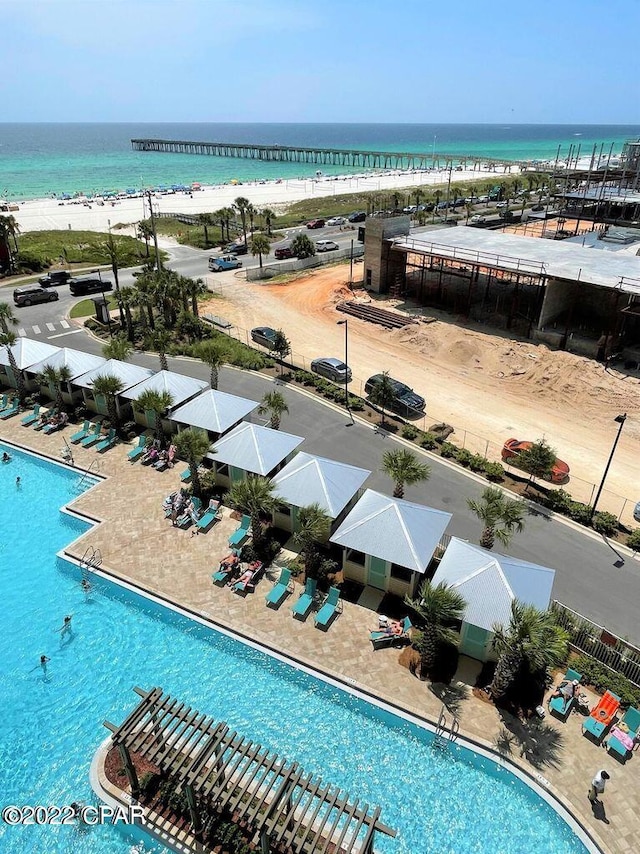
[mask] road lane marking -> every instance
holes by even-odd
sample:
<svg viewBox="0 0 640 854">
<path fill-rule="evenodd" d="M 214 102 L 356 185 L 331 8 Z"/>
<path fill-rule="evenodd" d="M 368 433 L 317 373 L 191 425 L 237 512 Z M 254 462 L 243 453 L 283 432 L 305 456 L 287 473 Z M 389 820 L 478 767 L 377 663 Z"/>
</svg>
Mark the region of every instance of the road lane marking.
<svg viewBox="0 0 640 854">
<path fill-rule="evenodd" d="M 18 331 L 18 335 L 22 337 L 26 337 L 26 331 L 24 328 L 20 328 Z"/>
<path fill-rule="evenodd" d="M 54 332 L 56 327 L 55 326 L 53 323 L 47 322 L 46 325 L 48 330 L 52 332 Z"/>
<path fill-rule="evenodd" d="M 35 325 L 31 327 L 33 328 L 32 329 L 34 333 L 35 334 L 40 334 L 41 331 L 39 326 Z"/>
<path fill-rule="evenodd" d="M 81 328 L 73 329 L 66 332 L 59 333 L 55 335 L 48 336 L 47 340 L 51 340 L 62 337 L 72 334 L 76 334 L 85 331 L 85 330 Z"/>
<path fill-rule="evenodd" d="M 70 328 L 70 324 L 65 320 L 63 318 L 60 322 L 61 327 L 64 329 L 68 329 Z"/>
</svg>

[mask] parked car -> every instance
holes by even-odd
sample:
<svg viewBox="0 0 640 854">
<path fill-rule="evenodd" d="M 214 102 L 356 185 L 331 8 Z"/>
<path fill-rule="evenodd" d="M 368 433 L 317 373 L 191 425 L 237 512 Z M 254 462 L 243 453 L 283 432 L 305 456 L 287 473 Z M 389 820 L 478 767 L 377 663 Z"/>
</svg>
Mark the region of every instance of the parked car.
<svg viewBox="0 0 640 854">
<path fill-rule="evenodd" d="M 251 339 L 255 342 L 269 349 L 273 347 L 277 333 L 276 330 L 269 327 L 258 327 L 251 330 Z"/>
<path fill-rule="evenodd" d="M 319 252 L 333 251 L 339 249 L 339 245 L 335 241 L 329 240 L 320 240 L 315 242 L 316 251 Z"/>
<path fill-rule="evenodd" d="M 89 278 L 77 279 L 73 278 L 69 280 L 70 293 L 74 296 L 85 295 L 93 293 L 99 293 L 112 290 L 113 286 L 111 280 L 87 277 Z"/>
<path fill-rule="evenodd" d="M 326 226 L 336 226 L 343 225 L 346 221 L 345 217 L 337 216 L 326 220 Z"/>
<path fill-rule="evenodd" d="M 470 220 L 472 224 L 473 223 L 483 223 L 486 221 L 486 217 L 482 215 L 477 214 L 472 216 Z"/>
<path fill-rule="evenodd" d="M 288 247 L 280 247 L 274 250 L 274 255 L 275 259 L 279 260 L 291 258 L 294 258 L 295 256 L 291 248 L 287 246 Z"/>
<path fill-rule="evenodd" d="M 209 258 L 208 266 L 210 271 L 217 272 L 236 269 L 242 267 L 242 262 L 234 255 L 227 255 L 215 257 L 213 256 Z"/>
<path fill-rule="evenodd" d="M 14 289 L 13 294 L 13 301 L 16 306 L 27 306 L 38 303 L 50 301 L 54 301 L 59 299 L 59 295 L 57 291 L 51 291 L 45 288 L 34 285 Z"/>
<path fill-rule="evenodd" d="M 498 208 L 505 208 L 508 206 L 508 202 L 506 201 L 497 201 L 495 207 Z"/>
<path fill-rule="evenodd" d="M 544 210 L 545 206 L 542 204 L 536 204 L 531 207 L 531 211 L 534 212 L 540 212 Z"/>
<path fill-rule="evenodd" d="M 306 225 L 307 229 L 317 229 L 325 227 L 325 220 L 321 219 L 310 220 Z"/>
<path fill-rule="evenodd" d="M 351 381 L 352 377 L 351 369 L 340 359 L 332 357 L 323 357 L 311 361 L 311 370 L 316 373 L 322 376 L 339 383 L 343 383 Z"/>
<path fill-rule="evenodd" d="M 38 282 L 41 287 L 46 287 L 62 285 L 66 284 L 71 278 L 71 273 L 65 270 L 53 271 L 40 278 Z"/>
<path fill-rule="evenodd" d="M 640 502 L 639 502 L 635 505 L 633 513 L 633 517 L 635 521 L 640 522 Z"/>
<path fill-rule="evenodd" d="M 223 249 L 224 254 L 243 255 L 247 254 L 248 251 L 243 242 L 238 243 L 232 243 L 227 246 Z"/>
<path fill-rule="evenodd" d="M 533 442 L 511 438 L 504 443 L 501 454 L 503 461 L 507 461 L 516 466 L 518 465 L 517 461 L 518 455 L 532 446 Z M 550 481 L 558 484 L 565 483 L 569 478 L 570 469 L 568 464 L 557 458 L 552 470 Z"/>
<path fill-rule="evenodd" d="M 423 411 L 426 404 L 425 399 L 416 393 L 409 387 L 405 384 L 395 379 L 388 377 L 394 393 L 394 398 L 389 405 L 389 408 L 403 415 L 414 415 Z M 382 382 L 383 378 L 383 374 L 377 374 L 370 377 L 365 384 L 365 393 L 370 396 L 374 388 Z"/>
<path fill-rule="evenodd" d="M 354 212 L 348 216 L 348 221 L 352 223 L 360 222 L 364 222 L 366 219 L 366 212 L 358 211 L 360 212 Z"/>
</svg>

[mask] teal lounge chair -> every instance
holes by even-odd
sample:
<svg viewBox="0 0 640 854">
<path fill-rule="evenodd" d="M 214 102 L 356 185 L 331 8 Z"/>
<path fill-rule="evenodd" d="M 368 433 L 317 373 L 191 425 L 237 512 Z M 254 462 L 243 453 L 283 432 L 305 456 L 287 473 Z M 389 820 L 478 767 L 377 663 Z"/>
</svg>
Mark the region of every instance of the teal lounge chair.
<svg viewBox="0 0 640 854">
<path fill-rule="evenodd" d="M 23 426 L 29 426 L 38 420 L 40 411 L 40 404 L 36 404 L 34 407 L 32 412 L 22 418 L 21 422 Z"/>
<path fill-rule="evenodd" d="M 194 509 L 190 512 L 186 511 L 177 519 L 176 524 L 179 527 L 188 527 L 191 523 L 196 522 L 200 515 L 202 504 L 201 500 L 195 496 L 190 499 Z"/>
<path fill-rule="evenodd" d="M 241 567 L 239 562 L 229 565 L 221 562 L 218 570 L 211 575 L 213 583 L 227 583 L 237 570 Z M 232 550 L 230 557 L 232 556 L 239 557 L 239 550 Z"/>
<path fill-rule="evenodd" d="M 205 531 L 213 524 L 222 518 L 220 510 L 220 501 L 211 499 L 208 508 L 198 520 L 196 524 L 197 531 Z"/>
<path fill-rule="evenodd" d="M 314 622 L 316 627 L 327 628 L 334 616 L 342 610 L 342 604 L 340 598 L 340 593 L 339 588 L 331 587 L 327 596 L 322 606 L 316 615 Z"/>
<path fill-rule="evenodd" d="M 316 592 L 317 583 L 315 579 L 308 578 L 305 583 L 305 588 L 292 607 L 292 613 L 294 617 L 306 618 L 313 604 Z"/>
<path fill-rule="evenodd" d="M 147 443 L 147 438 L 145 435 L 141 435 L 138 440 L 138 444 L 132 449 L 127 453 L 128 459 L 133 462 L 139 459 L 145 451 Z"/>
<path fill-rule="evenodd" d="M 245 514 L 242 518 L 240 525 L 231 535 L 228 542 L 230 547 L 235 547 L 242 546 L 248 538 L 249 534 L 249 528 L 251 523 L 251 519 L 249 515 Z"/>
<path fill-rule="evenodd" d="M 242 573 L 236 582 L 231 585 L 233 592 L 245 594 L 250 590 L 254 588 L 264 571 L 264 567 L 263 563 L 259 561 L 255 561 Z"/>
<path fill-rule="evenodd" d="M 19 400 L 15 399 L 12 405 L 0 411 L 0 419 L 5 420 L 19 413 Z"/>
<path fill-rule="evenodd" d="M 287 568 L 282 568 L 280 574 L 278 581 L 265 597 L 267 604 L 278 608 L 287 594 L 293 592 L 293 583 L 291 580 L 291 570 Z"/>
<path fill-rule="evenodd" d="M 91 428 L 91 420 L 85 420 L 81 429 L 75 433 L 70 437 L 70 441 L 74 443 L 78 443 L 82 440 L 88 435 Z"/>
<path fill-rule="evenodd" d="M 386 646 L 392 646 L 398 643 L 403 643 L 409 640 L 409 634 L 412 624 L 408 616 L 402 620 L 402 631 L 395 632 L 388 630 L 376 630 L 370 632 L 370 639 L 375 650 Z"/>
<path fill-rule="evenodd" d="M 621 723 L 624 723 L 628 728 L 626 735 L 635 745 L 635 740 L 640 737 L 640 711 L 634 707 L 630 707 L 626 712 Z M 610 734 L 605 742 L 609 751 L 617 754 L 626 760 L 633 748 L 623 744 L 617 736 Z"/>
<path fill-rule="evenodd" d="M 563 696 L 559 697 L 553 697 L 549 703 L 549 708 L 551 713 L 565 720 L 568 716 L 575 701 L 575 695 L 568 699 Z M 566 672 L 560 684 L 564 682 L 571 682 L 575 680 L 580 681 L 582 677 L 580 673 L 569 668 Z"/>
<path fill-rule="evenodd" d="M 190 468 L 188 468 L 182 472 L 180 476 L 180 478 L 181 482 L 185 483 L 190 481 L 192 476 Z"/>
<path fill-rule="evenodd" d="M 101 427 L 100 423 L 96 422 L 91 427 L 89 431 L 85 437 L 81 440 L 80 444 L 84 447 L 89 447 L 97 442 L 101 440 Z"/>
<path fill-rule="evenodd" d="M 583 734 L 588 733 L 592 736 L 599 742 L 607 728 L 612 724 L 620 705 L 620 697 L 612 692 L 607 690 L 590 713 L 589 717 L 585 719 L 582 725 Z"/>
<path fill-rule="evenodd" d="M 96 446 L 96 451 L 102 453 L 103 453 L 111 448 L 115 445 L 117 437 L 115 428 L 111 428 L 106 438 L 99 442 Z"/>
<path fill-rule="evenodd" d="M 6 393 L 5 393 L 0 396 L 0 410 L 1 410 L 7 407 L 8 403 L 8 397 Z"/>
</svg>

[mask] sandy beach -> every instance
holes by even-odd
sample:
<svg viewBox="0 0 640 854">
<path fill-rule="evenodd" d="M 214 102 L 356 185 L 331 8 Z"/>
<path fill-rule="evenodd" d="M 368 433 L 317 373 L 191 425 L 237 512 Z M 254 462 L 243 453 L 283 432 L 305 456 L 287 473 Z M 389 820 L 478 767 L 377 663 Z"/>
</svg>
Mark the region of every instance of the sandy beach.
<svg viewBox="0 0 640 854">
<path fill-rule="evenodd" d="M 402 189 L 411 190 L 419 186 L 445 184 L 449 181 L 449 170 L 420 171 L 414 170 L 297 179 L 205 186 L 191 193 L 180 192 L 154 195 L 154 212 L 164 213 L 175 212 L 190 214 L 212 212 L 231 205 L 236 197 L 244 196 L 258 209 L 268 206 L 278 211 L 290 203 L 313 197 L 328 197 L 354 193 Z M 148 203 L 141 195 L 122 198 L 98 200 L 45 198 L 18 202 L 18 211 L 11 211 L 22 232 L 62 229 L 102 231 L 121 225 L 129 226 L 149 216 Z M 503 177 L 506 171 L 501 166 L 498 171 L 473 170 L 451 172 L 452 185 L 460 186 L 492 176 Z M 508 174 L 517 174 L 517 168 L 513 166 Z"/>
</svg>

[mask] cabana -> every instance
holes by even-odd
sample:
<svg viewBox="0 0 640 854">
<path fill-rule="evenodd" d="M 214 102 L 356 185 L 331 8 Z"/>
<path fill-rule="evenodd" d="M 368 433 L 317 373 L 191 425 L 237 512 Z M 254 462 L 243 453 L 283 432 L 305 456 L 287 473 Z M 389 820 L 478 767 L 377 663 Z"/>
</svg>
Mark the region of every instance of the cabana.
<svg viewBox="0 0 640 854">
<path fill-rule="evenodd" d="M 193 398 L 207 388 L 207 383 L 172 371 L 162 371 L 151 375 L 135 386 L 128 389 L 122 393 L 123 399 L 132 401 L 133 405 L 134 420 L 144 428 L 154 428 L 154 417 L 152 413 L 142 411 L 136 404 L 137 398 L 145 391 L 151 390 L 159 393 L 168 392 L 171 396 L 172 402 L 169 408 L 171 412 Z"/>
<path fill-rule="evenodd" d="M 35 364 L 57 352 L 60 348 L 43 342 L 37 341 L 20 336 L 10 348 L 18 368 L 22 372 L 26 371 L 31 365 Z M 0 350 L 0 383 L 4 386 L 17 389 L 17 384 L 6 347 L 2 346 Z"/>
<path fill-rule="evenodd" d="M 57 395 L 54 387 L 50 385 L 39 385 L 36 377 L 49 367 L 56 369 L 68 368 L 70 375 L 69 381 L 62 383 L 62 396 L 64 401 L 69 404 L 74 404 L 80 400 L 82 396 L 81 389 L 72 384 L 72 380 L 88 372 L 105 364 L 106 358 L 65 347 L 52 354 L 31 366 L 25 371 L 30 387 L 38 390 L 47 395 L 53 400 Z"/>
<path fill-rule="evenodd" d="M 402 499 L 388 497 L 381 493 L 367 489 L 330 538 L 330 542 L 343 547 L 342 565 L 344 577 L 398 596 L 413 595 L 420 581 L 425 574 L 437 547 L 453 515 Z"/>
<path fill-rule="evenodd" d="M 215 449 L 207 456 L 212 462 L 216 475 L 216 483 L 223 486 L 229 486 L 233 483 L 243 480 L 249 475 L 259 475 L 271 477 L 281 470 L 291 459 L 297 447 L 303 442 L 304 438 L 244 421 L 215 443 Z"/>
<path fill-rule="evenodd" d="M 215 441 L 219 436 L 226 433 L 238 424 L 259 405 L 256 401 L 251 400 L 216 390 L 210 389 L 205 391 L 186 403 L 172 410 L 170 419 L 176 426 L 178 430 L 188 427 L 196 427 L 206 431 L 211 441 Z"/>
<path fill-rule="evenodd" d="M 549 606 L 556 570 L 491 552 L 462 540 L 452 537 L 432 581 L 434 585 L 444 581 L 462 595 L 466 603 L 460 631 L 459 651 L 482 662 L 492 658 L 493 627 L 497 624 L 508 625 L 511 615 L 511 604 L 515 599 L 545 611 Z"/>
<path fill-rule="evenodd" d="M 81 389 L 85 407 L 95 413 L 108 415 L 107 401 L 103 396 L 93 394 L 93 383 L 97 377 L 113 376 L 120 380 L 123 387 L 121 393 L 116 396 L 116 405 L 119 417 L 123 420 L 130 408 L 130 402 L 122 398 L 122 392 L 140 383 L 154 374 L 152 370 L 118 360 L 110 359 L 103 364 L 72 380 L 71 385 Z"/>
<path fill-rule="evenodd" d="M 347 513 L 359 497 L 361 488 L 371 472 L 348 464 L 300 452 L 273 478 L 275 487 L 274 494 L 283 502 L 283 506 L 273 516 L 274 525 L 286 531 L 294 532 L 298 530 L 298 509 L 316 503 L 325 511 L 334 523 Z"/>
</svg>

